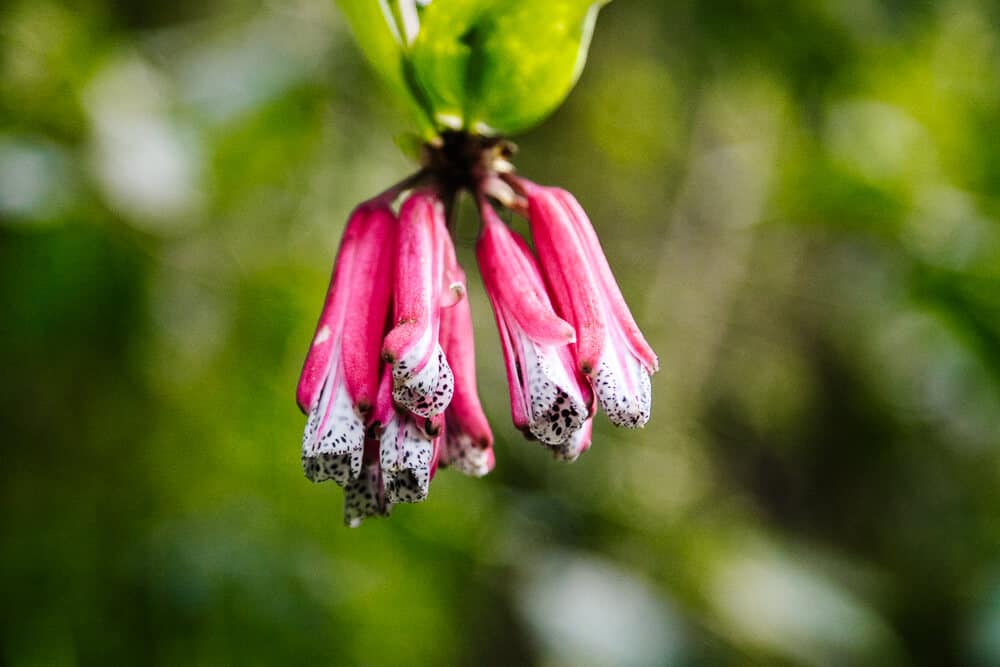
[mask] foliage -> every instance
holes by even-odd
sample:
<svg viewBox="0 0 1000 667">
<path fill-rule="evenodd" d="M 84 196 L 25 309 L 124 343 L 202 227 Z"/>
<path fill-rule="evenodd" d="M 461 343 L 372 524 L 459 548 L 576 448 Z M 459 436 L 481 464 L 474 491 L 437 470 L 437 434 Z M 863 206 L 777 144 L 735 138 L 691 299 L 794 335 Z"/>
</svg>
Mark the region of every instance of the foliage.
<svg viewBox="0 0 1000 667">
<path fill-rule="evenodd" d="M 535 126 L 559 106 L 582 72 L 598 7 L 610 0 L 436 0 L 428 4 L 400 1 L 338 0 L 369 63 L 414 112 L 414 119 L 426 134 L 443 129 L 464 129 L 483 134 L 513 134 Z"/>
</svg>

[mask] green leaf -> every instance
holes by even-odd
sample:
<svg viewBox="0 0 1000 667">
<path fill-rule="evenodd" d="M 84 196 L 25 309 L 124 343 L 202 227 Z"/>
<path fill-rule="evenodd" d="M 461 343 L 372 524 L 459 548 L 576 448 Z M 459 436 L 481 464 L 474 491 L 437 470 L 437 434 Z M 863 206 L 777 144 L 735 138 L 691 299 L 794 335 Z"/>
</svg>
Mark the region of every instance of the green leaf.
<svg viewBox="0 0 1000 667">
<path fill-rule="evenodd" d="M 583 67 L 597 11 L 605 1 L 583 0 L 434 0 L 422 13 L 420 31 L 410 51 L 413 73 L 438 126 L 465 129 L 484 134 L 512 134 L 533 127 L 555 110 L 573 87 Z"/>
<path fill-rule="evenodd" d="M 508 3 L 500 10 L 480 37 L 479 62 L 473 62 L 470 74 L 474 88 L 467 113 L 472 129 L 492 128 L 497 132 L 510 134 L 528 129 L 542 121 L 560 105 L 575 84 L 583 70 L 598 9 L 606 2 L 595 3 L 591 0 L 521 0 Z"/>
<path fill-rule="evenodd" d="M 468 97 L 467 76 L 472 50 L 466 42 L 465 36 L 480 20 L 481 15 L 495 3 L 491 0 L 436 0 L 424 9 L 420 16 L 420 30 L 411 50 L 410 59 L 416 81 L 425 96 L 435 122 L 440 127 L 459 129 L 465 126 L 465 113 Z"/>
<path fill-rule="evenodd" d="M 363 54 L 375 71 L 391 90 L 407 104 L 422 129 L 433 127 L 426 108 L 420 102 L 421 96 L 414 89 L 407 74 L 408 64 L 405 59 L 406 51 L 393 11 L 388 0 L 336 0 Z"/>
</svg>

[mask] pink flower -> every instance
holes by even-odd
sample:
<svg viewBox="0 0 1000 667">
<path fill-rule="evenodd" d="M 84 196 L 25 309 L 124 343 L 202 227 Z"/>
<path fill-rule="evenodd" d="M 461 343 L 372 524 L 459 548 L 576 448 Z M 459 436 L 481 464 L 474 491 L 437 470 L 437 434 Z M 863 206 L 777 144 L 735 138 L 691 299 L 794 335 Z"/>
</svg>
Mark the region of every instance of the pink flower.
<svg viewBox="0 0 1000 667">
<path fill-rule="evenodd" d="M 590 415 L 592 399 L 588 387 L 578 379 L 567 345 L 575 340 L 573 327 L 554 313 L 535 261 L 525 243 L 500 221 L 488 202 L 482 201 L 480 207 L 483 225 L 477 247 L 477 256 L 485 287 L 494 311 L 505 357 L 514 425 L 549 445 L 562 445 L 568 441 Z"/>
<path fill-rule="evenodd" d="M 438 197 L 429 192 L 419 191 L 410 196 L 401 208 L 397 249 L 394 299 L 395 325 L 385 338 L 382 350 L 383 357 L 392 368 L 393 396 L 396 402 L 419 416 L 427 417 L 442 413 L 450 401 L 454 390 L 454 378 L 439 342 L 440 308 L 456 298 L 451 290 L 445 291 L 446 261 L 455 254 L 444 220 L 443 206 Z"/>
<path fill-rule="evenodd" d="M 630 428 L 642 427 L 649 420 L 651 397 L 650 374 L 658 369 L 657 358 L 638 329 L 611 271 L 591 222 L 572 195 L 562 189 L 539 186 L 520 178 L 518 182 L 528 201 L 529 221 L 540 264 L 558 313 L 572 324 L 577 336 L 574 352 L 578 369 L 592 378 L 594 389 L 602 408 L 614 424 Z"/>
<path fill-rule="evenodd" d="M 475 252 L 499 331 L 509 389 L 513 423 L 530 439 L 537 439 L 559 459 L 572 462 L 591 446 L 595 405 L 598 401 L 613 423 L 629 427 L 643 426 L 650 416 L 650 374 L 656 371 L 657 358 L 639 332 L 610 270 L 590 222 L 571 194 L 514 177 L 510 146 L 501 141 L 455 135 L 425 146 L 425 169 L 358 207 L 348 221 L 319 323 L 298 384 L 297 402 L 308 415 L 301 460 L 307 477 L 315 482 L 332 479 L 344 487 L 344 520 L 354 527 L 370 516 L 387 515 L 394 504 L 423 502 L 440 464 L 479 478 L 494 468 L 493 436 L 478 395 L 471 309 L 466 284 L 445 219 L 445 209 L 454 210 L 456 193 L 465 188 L 476 196 L 483 222 Z M 527 213 L 536 251 L 498 217 L 494 204 Z M 398 197 L 410 191 L 396 216 L 391 208 Z"/>
<path fill-rule="evenodd" d="M 397 222 L 390 208 L 383 202 L 374 199 L 359 206 L 349 219 L 335 265 L 326 301 L 298 383 L 297 400 L 300 407 L 308 416 L 302 447 L 302 462 L 307 477 L 316 482 L 332 479 L 342 485 L 360 474 L 365 440 L 365 418 L 371 411 L 377 396 L 380 346 L 388 310 Z"/>
<path fill-rule="evenodd" d="M 494 468 L 493 436 L 480 402 L 477 390 L 471 308 L 467 297 L 442 311 L 441 338 L 447 360 L 455 376 L 455 388 L 453 398 L 445 413 L 445 440 L 441 455 L 442 463 L 465 474 L 477 477 L 485 475 Z M 453 276 L 463 287 L 465 282 L 464 275 L 456 265 Z"/>
</svg>

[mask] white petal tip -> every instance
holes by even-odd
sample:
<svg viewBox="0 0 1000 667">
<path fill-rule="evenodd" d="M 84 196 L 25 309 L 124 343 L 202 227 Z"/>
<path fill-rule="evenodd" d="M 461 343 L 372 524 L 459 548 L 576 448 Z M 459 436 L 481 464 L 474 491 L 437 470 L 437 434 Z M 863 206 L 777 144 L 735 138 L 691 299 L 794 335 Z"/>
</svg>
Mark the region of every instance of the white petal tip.
<svg viewBox="0 0 1000 667">
<path fill-rule="evenodd" d="M 445 358 L 443 350 L 438 344 L 428 363 L 419 372 L 412 374 L 406 373 L 406 366 L 401 363 L 394 369 L 394 381 L 393 398 L 397 403 L 416 415 L 423 417 L 433 417 L 444 411 L 450 403 L 454 392 L 454 376 Z"/>
<path fill-rule="evenodd" d="M 532 393 L 532 421 L 529 425 L 529 429 L 534 436 L 547 445 L 557 446 L 568 442 L 582 426 L 587 414 L 585 406 L 564 390 L 546 382 L 547 386 L 544 391 L 537 391 Z M 542 396 L 547 398 L 538 400 Z"/>
<path fill-rule="evenodd" d="M 302 441 L 302 465 L 306 477 L 315 483 L 333 479 L 338 485 L 343 485 L 360 474 L 364 444 L 365 427 L 352 406 L 345 390 L 342 386 L 336 388 L 331 398 L 329 383 L 323 389 L 321 399 L 309 414 Z"/>
<path fill-rule="evenodd" d="M 380 446 L 380 461 L 383 480 L 384 496 L 387 503 L 405 502 L 410 503 L 420 502 L 426 499 L 429 490 L 431 461 L 433 456 L 433 443 L 425 437 L 411 417 L 398 416 L 387 425 L 382 435 Z"/>
<path fill-rule="evenodd" d="M 634 374 L 634 389 L 627 391 L 623 378 L 618 374 L 614 373 L 607 364 L 602 362 L 594 382 L 594 389 L 602 409 L 615 426 L 631 429 L 642 428 L 649 421 L 651 409 L 651 385 L 648 373 L 639 367 Z"/>
<path fill-rule="evenodd" d="M 555 459 L 565 463 L 573 463 L 579 458 L 581 451 L 575 448 L 569 443 L 564 443 L 563 445 L 551 446 L 549 447 Z"/>
<path fill-rule="evenodd" d="M 368 465 L 363 473 L 346 485 L 344 489 L 344 516 L 345 524 L 351 527 L 357 527 L 367 518 L 373 516 L 385 516 L 388 510 L 383 493 L 381 473 L 378 465 Z"/>
<path fill-rule="evenodd" d="M 493 458 L 491 450 L 482 448 L 475 443 L 472 438 L 464 434 L 447 438 L 445 452 L 442 458 L 443 463 L 467 476 L 479 478 L 488 474 L 493 468 Z"/>
<path fill-rule="evenodd" d="M 429 470 L 402 470 L 386 475 L 385 484 L 385 491 L 386 499 L 392 503 L 418 503 L 426 500 L 429 492 Z"/>
<path fill-rule="evenodd" d="M 309 480 L 316 483 L 331 480 L 342 486 L 347 484 L 360 473 L 360 453 L 356 456 L 351 452 L 343 454 L 323 453 L 302 457 L 303 471 Z"/>
</svg>

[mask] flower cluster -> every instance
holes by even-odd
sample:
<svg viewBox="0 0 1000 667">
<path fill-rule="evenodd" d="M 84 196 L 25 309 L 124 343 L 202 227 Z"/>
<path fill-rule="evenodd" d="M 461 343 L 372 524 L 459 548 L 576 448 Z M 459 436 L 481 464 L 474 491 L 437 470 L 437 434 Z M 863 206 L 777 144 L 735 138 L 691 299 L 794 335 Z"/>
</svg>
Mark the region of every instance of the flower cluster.
<svg viewBox="0 0 1000 667">
<path fill-rule="evenodd" d="M 357 207 L 347 223 L 325 303 L 298 385 L 297 403 L 308 416 L 301 450 L 305 475 L 314 482 L 332 479 L 345 489 L 345 522 L 355 526 L 368 516 L 386 514 L 394 503 L 423 501 L 438 467 L 448 466 L 475 477 L 487 474 L 494 466 L 493 437 L 477 394 L 471 314 L 464 273 L 457 261 L 447 219 L 458 190 L 470 189 L 478 204 L 482 223 L 476 250 L 478 265 L 496 320 L 505 361 L 513 422 L 528 438 L 538 440 L 558 457 L 571 462 L 590 446 L 593 417 L 598 403 L 613 424 L 633 429 L 645 425 L 650 415 L 650 374 L 657 370 L 657 359 L 637 327 L 622 296 L 589 219 L 572 195 L 561 189 L 541 186 L 514 175 L 507 160 L 488 150 L 467 165 L 433 154 L 424 170 L 395 188 Z M 528 217 L 534 249 L 502 220 L 493 206 L 505 206 Z"/>
</svg>

